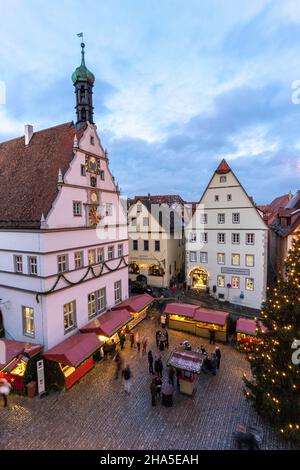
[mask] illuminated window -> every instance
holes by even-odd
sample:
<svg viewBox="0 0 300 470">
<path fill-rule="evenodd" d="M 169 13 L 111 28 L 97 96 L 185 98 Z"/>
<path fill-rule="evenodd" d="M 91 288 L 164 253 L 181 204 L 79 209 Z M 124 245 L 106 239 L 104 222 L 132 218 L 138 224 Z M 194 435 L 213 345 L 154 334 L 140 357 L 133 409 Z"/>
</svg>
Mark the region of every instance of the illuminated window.
<svg viewBox="0 0 300 470">
<path fill-rule="evenodd" d="M 217 263 L 220 264 L 225 264 L 225 253 L 218 253 L 217 256 Z"/>
<path fill-rule="evenodd" d="M 129 274 L 140 274 L 140 269 L 138 264 L 133 262 L 129 264 Z"/>
<path fill-rule="evenodd" d="M 88 252 L 88 264 L 91 265 L 95 264 L 96 262 L 96 250 L 94 249 L 89 249 Z"/>
<path fill-rule="evenodd" d="M 232 288 L 239 289 L 240 283 L 240 278 L 237 276 L 232 276 L 232 280 L 231 285 Z"/>
<path fill-rule="evenodd" d="M 75 269 L 78 269 L 82 267 L 83 265 L 83 251 L 79 251 L 74 253 L 74 257 Z"/>
<path fill-rule="evenodd" d="M 218 287 L 225 287 L 225 276 L 223 275 L 218 275 L 217 279 Z"/>
<path fill-rule="evenodd" d="M 35 334 L 34 313 L 34 312 L 33 308 L 24 306 L 22 307 L 23 327 L 23 334 L 32 338 L 34 338 Z"/>
<path fill-rule="evenodd" d="M 245 262 L 246 266 L 251 267 L 255 266 L 254 265 L 254 255 L 248 255 L 246 254 L 245 258 Z"/>
<path fill-rule="evenodd" d="M 231 264 L 234 266 L 239 266 L 240 264 L 240 254 L 232 254 L 231 257 Z"/>
<path fill-rule="evenodd" d="M 75 328 L 76 328 L 76 303 L 77 302 L 73 301 L 64 305 L 63 311 L 64 313 L 64 329 L 65 333 L 66 333 Z"/>
<path fill-rule="evenodd" d="M 246 278 L 245 281 L 245 289 L 248 290 L 253 291 L 254 289 L 254 279 L 252 278 Z"/>
<path fill-rule="evenodd" d="M 161 277 L 164 275 L 162 268 L 158 265 L 153 265 L 149 267 L 148 273 L 150 276 L 154 276 Z"/>
</svg>

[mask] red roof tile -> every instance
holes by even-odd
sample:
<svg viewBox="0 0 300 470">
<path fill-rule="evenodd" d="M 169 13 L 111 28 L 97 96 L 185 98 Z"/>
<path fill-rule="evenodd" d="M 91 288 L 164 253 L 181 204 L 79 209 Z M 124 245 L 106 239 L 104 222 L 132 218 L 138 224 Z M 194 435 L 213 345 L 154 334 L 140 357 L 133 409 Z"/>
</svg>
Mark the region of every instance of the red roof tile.
<svg viewBox="0 0 300 470">
<path fill-rule="evenodd" d="M 237 321 L 236 327 L 236 331 L 239 332 L 248 334 L 256 336 L 255 335 L 257 334 L 256 329 L 257 328 L 256 321 L 253 319 L 239 318 Z M 259 325 L 263 332 L 267 330 L 260 321 Z"/>
<path fill-rule="evenodd" d="M 154 297 L 146 293 L 144 294 L 132 296 L 122 302 L 114 307 L 113 306 L 113 310 L 117 310 L 126 308 L 128 311 L 136 313 L 139 312 L 152 303 L 154 299 Z"/>
<path fill-rule="evenodd" d="M 58 362 L 64 365 L 69 365 L 75 367 L 79 366 L 82 362 L 93 354 L 104 343 L 100 343 L 98 336 L 94 333 L 90 333 L 86 334 L 76 334 L 68 338 L 51 349 L 44 353 L 44 357 L 48 360 Z"/>
<path fill-rule="evenodd" d="M 76 133 L 79 140 L 84 130 L 78 131 L 72 122 L 40 131 L 34 133 L 28 145 L 26 147 L 24 136 L 0 144 L 0 226 L 11 228 L 39 228 L 42 214 L 46 217 L 57 194 L 57 181 L 59 169 L 64 174 L 73 158 L 73 141 Z"/>
<path fill-rule="evenodd" d="M 193 318 L 195 312 L 198 307 L 197 305 L 188 304 L 180 303 L 170 303 L 166 305 L 166 307 L 163 313 L 170 314 L 174 314 L 181 315 L 187 317 Z"/>
<path fill-rule="evenodd" d="M 225 159 L 222 159 L 221 163 L 219 165 L 216 170 L 216 173 L 221 174 L 225 174 L 230 172 L 231 170 Z"/>
<path fill-rule="evenodd" d="M 206 323 L 220 325 L 225 325 L 226 322 L 229 316 L 229 313 L 227 312 L 212 310 L 201 307 L 196 310 L 194 316 L 194 320 Z"/>
<path fill-rule="evenodd" d="M 109 337 L 113 335 L 116 331 L 129 322 L 133 317 L 127 309 L 121 309 L 107 312 L 96 319 L 89 323 L 84 327 L 79 330 L 83 333 L 87 333 L 91 332 Z"/>
<path fill-rule="evenodd" d="M 22 342 L 8 339 L 4 338 L 1 338 L 1 341 L 4 342 L 6 351 L 6 363 L 4 364 L 0 364 L 0 369 L 4 367 L 7 364 L 14 358 L 25 352 L 25 353 L 29 355 L 29 357 L 32 357 L 42 350 L 42 346 L 40 345 L 27 342 Z"/>
</svg>

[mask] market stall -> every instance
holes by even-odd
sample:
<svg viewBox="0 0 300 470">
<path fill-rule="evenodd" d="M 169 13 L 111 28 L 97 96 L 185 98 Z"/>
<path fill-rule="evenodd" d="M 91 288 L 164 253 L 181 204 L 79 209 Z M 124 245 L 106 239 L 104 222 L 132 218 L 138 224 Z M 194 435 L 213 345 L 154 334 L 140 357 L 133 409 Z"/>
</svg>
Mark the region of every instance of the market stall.
<svg viewBox="0 0 300 470">
<path fill-rule="evenodd" d="M 99 350 L 103 343 L 100 342 L 98 336 L 94 333 L 88 333 L 86 334 L 75 334 L 44 353 L 44 357 L 46 360 L 45 368 L 47 381 L 50 386 L 56 386 L 59 388 L 64 388 L 69 389 L 84 375 L 94 367 L 94 359 L 93 355 Z"/>
<path fill-rule="evenodd" d="M 22 393 L 26 393 L 26 386 L 29 382 L 38 380 L 37 379 L 36 361 L 41 357 L 41 353 L 43 349 L 42 345 L 26 342 L 21 342 L 2 338 L 1 340 L 4 345 L 5 351 L 5 364 L 0 364 L 0 377 L 4 377 L 11 383 L 13 390 Z"/>
<path fill-rule="evenodd" d="M 215 341 L 227 342 L 228 330 L 228 325 L 229 313 L 227 312 L 206 309 L 201 307 L 196 310 L 194 314 L 195 327 L 195 331 L 196 335 L 209 338 L 212 330 L 215 332 Z"/>
<path fill-rule="evenodd" d="M 198 306 L 189 304 L 179 303 L 170 303 L 166 305 L 164 312 L 168 317 L 168 324 L 169 328 L 174 329 L 181 331 L 185 331 L 190 333 L 195 334 L 195 325 L 194 316 L 196 309 L 197 311 Z"/>
<path fill-rule="evenodd" d="M 179 382 L 180 392 L 188 395 L 192 395 L 195 391 L 198 377 L 201 371 L 202 365 L 204 359 L 204 355 L 200 353 L 191 351 L 187 351 L 175 350 L 171 354 L 167 362 L 167 366 L 172 367 L 177 370 L 177 377 Z"/>
<path fill-rule="evenodd" d="M 266 328 L 261 321 L 257 321 L 253 319 L 239 318 L 236 325 L 236 340 L 237 348 L 242 351 L 249 352 L 253 350 L 254 346 L 257 342 L 262 340 L 257 338 L 257 331 L 259 328 L 262 332 L 266 332 Z"/>
<path fill-rule="evenodd" d="M 148 309 L 154 300 L 152 296 L 146 293 L 144 294 L 132 296 L 122 302 L 114 307 L 113 306 L 113 310 L 127 309 L 132 315 L 132 319 L 128 325 L 129 329 L 133 328 L 141 321 L 146 318 Z"/>
<path fill-rule="evenodd" d="M 105 313 L 96 319 L 92 321 L 82 328 L 80 330 L 81 333 L 93 333 L 97 335 L 101 344 L 113 345 L 119 342 L 119 332 L 125 333 L 126 329 L 126 325 L 132 320 L 132 315 L 127 309 L 123 308 L 123 309 L 111 311 Z"/>
</svg>

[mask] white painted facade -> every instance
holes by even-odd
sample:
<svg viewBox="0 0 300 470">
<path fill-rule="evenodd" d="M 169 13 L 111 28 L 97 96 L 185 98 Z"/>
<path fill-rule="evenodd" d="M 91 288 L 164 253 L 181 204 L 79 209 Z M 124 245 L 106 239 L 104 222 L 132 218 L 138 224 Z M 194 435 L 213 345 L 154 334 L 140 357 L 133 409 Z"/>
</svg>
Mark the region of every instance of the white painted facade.
<svg viewBox="0 0 300 470">
<path fill-rule="evenodd" d="M 88 124 L 80 142 L 74 146 L 74 157 L 63 178 L 63 183 L 58 185 L 59 191 L 40 229 L 33 230 L 15 229 L 0 229 L 0 303 L 6 337 L 21 341 L 30 341 L 44 344 L 46 350 L 52 347 L 74 333 L 94 318 L 88 316 L 88 295 L 102 288 L 106 289 L 106 309 L 115 306 L 115 283 L 121 281 L 120 301 L 128 298 L 128 237 L 126 211 L 121 209 L 118 188 L 109 169 L 107 156 L 103 149 L 94 125 Z M 109 268 L 104 267 L 101 277 L 96 277 L 90 272 L 83 282 L 71 286 L 61 277 L 53 292 L 42 294 L 52 289 L 58 277 L 58 256 L 68 254 L 68 266 L 64 274 L 67 280 L 76 283 L 83 278 L 89 268 L 88 250 L 95 249 L 97 254 L 97 248 L 104 248 L 104 260 Z M 90 184 L 90 175 L 87 171 L 85 176 L 81 174 L 81 166 L 85 164 L 86 153 L 100 158 L 100 167 L 103 177 L 97 176 L 97 186 L 93 189 Z M 89 214 L 91 191 L 98 193 L 100 211 L 102 215 L 101 224 L 97 229 L 89 223 Z M 72 301 L 76 301 L 76 310 L 73 327 L 66 331 L 64 325 L 64 306 Z M 32 308 L 34 320 L 34 335 L 28 335 L 24 329 L 22 306 Z M 37 257 L 37 275 L 31 275 L 28 270 L 28 257 Z M 75 268 L 74 252 L 83 252 L 83 266 Z M 16 273 L 15 256 L 22 256 L 23 273 Z M 73 216 L 73 200 L 80 203 L 82 215 Z M 93 267 L 96 276 L 100 274 L 102 263 L 97 262 Z M 112 204 L 112 215 L 106 215 L 106 204 Z M 108 249 L 114 247 L 112 259 L 108 260 Z M 37 298 L 36 293 L 41 293 Z"/>
<path fill-rule="evenodd" d="M 221 300 L 253 308 L 259 309 L 266 294 L 268 228 L 251 200 L 231 170 L 224 174 L 215 172 L 186 228 L 186 280 L 188 288 L 209 289 L 210 294 Z"/>
</svg>

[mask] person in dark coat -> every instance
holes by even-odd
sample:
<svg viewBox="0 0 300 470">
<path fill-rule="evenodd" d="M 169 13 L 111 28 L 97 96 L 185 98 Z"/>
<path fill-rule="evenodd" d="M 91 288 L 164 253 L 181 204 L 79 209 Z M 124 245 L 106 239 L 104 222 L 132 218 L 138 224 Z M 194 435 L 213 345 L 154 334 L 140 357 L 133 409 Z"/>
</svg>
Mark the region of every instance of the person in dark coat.
<svg viewBox="0 0 300 470">
<path fill-rule="evenodd" d="M 150 386 L 150 390 L 152 399 L 152 406 L 155 406 L 156 404 L 157 387 L 157 386 L 154 381 L 152 381 Z"/>
<path fill-rule="evenodd" d="M 160 341 L 161 332 L 159 329 L 156 333 L 156 344 L 158 349 L 159 347 L 159 341 L 160 343 L 159 339 Z"/>
<path fill-rule="evenodd" d="M 215 352 L 216 357 L 217 361 L 217 369 L 221 368 L 220 367 L 221 353 L 221 352 L 219 347 L 217 345 Z"/>
<path fill-rule="evenodd" d="M 158 358 L 159 357 L 155 356 L 154 363 L 154 370 L 157 375 L 159 375 L 159 365 Z"/>
<path fill-rule="evenodd" d="M 130 347 L 133 348 L 134 346 L 134 335 L 132 332 L 130 335 Z"/>
<path fill-rule="evenodd" d="M 148 355 L 149 371 L 150 374 L 153 374 L 154 370 L 153 369 L 153 357 L 152 352 L 153 351 L 149 350 Z"/>
<path fill-rule="evenodd" d="M 209 344 L 215 344 L 215 330 L 211 329 L 210 331 L 209 329 L 210 337 Z"/>
<path fill-rule="evenodd" d="M 122 360 L 121 356 L 119 352 L 117 352 L 115 356 L 116 368 L 115 375 L 115 379 L 118 379 L 120 373 L 122 369 Z"/>
<path fill-rule="evenodd" d="M 158 374 L 162 379 L 163 371 L 163 364 L 161 358 L 162 357 L 159 357 L 157 362 L 158 370 Z"/>
<path fill-rule="evenodd" d="M 202 344 L 200 347 L 200 350 L 203 355 L 204 354 L 206 353 L 206 350 Z"/>
<path fill-rule="evenodd" d="M 120 341 L 120 347 L 122 351 L 124 348 L 125 338 L 126 340 L 125 335 L 125 334 L 121 332 L 119 335 Z"/>
<path fill-rule="evenodd" d="M 166 341 L 165 344 L 166 348 L 170 347 L 169 346 L 169 337 L 167 329 L 165 332 Z"/>
<path fill-rule="evenodd" d="M 211 371 L 213 375 L 216 375 L 217 371 L 217 359 L 215 353 L 212 353 L 211 358 Z"/>
<path fill-rule="evenodd" d="M 157 377 L 154 377 L 153 381 L 156 386 L 156 394 L 159 398 L 161 395 L 162 381 L 160 376 L 155 376 Z"/>
<path fill-rule="evenodd" d="M 169 384 L 172 384 L 170 385 L 174 386 L 174 379 L 175 371 L 173 367 L 172 366 L 169 370 L 168 374 L 168 378 Z"/>
</svg>

